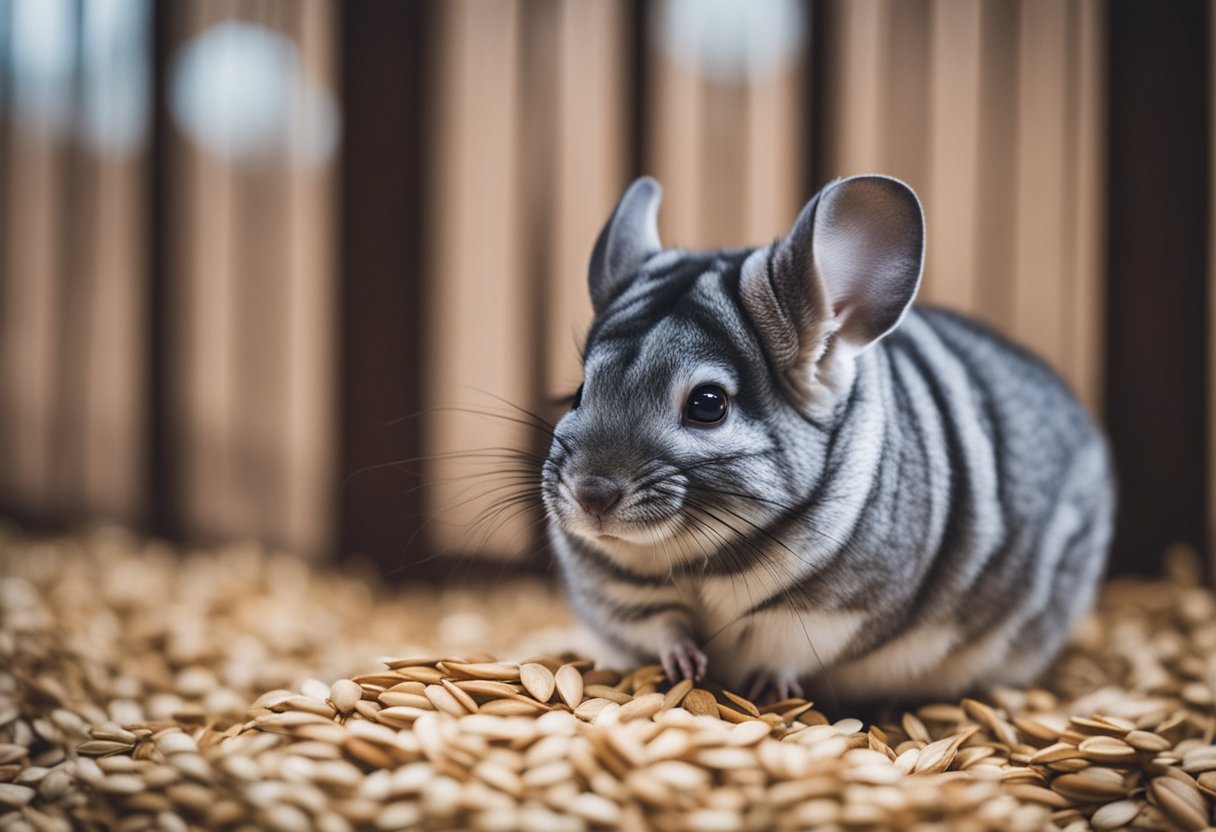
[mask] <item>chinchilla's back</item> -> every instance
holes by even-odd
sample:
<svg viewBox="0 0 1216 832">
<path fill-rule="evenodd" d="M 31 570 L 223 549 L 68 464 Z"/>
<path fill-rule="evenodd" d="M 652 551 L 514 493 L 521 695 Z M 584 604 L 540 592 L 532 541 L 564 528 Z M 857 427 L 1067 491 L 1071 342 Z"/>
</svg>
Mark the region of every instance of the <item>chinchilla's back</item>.
<svg viewBox="0 0 1216 832">
<path fill-rule="evenodd" d="M 1020 681 L 1032 676 L 1055 653 L 1077 619 L 1090 605 L 1112 531 L 1114 491 L 1106 442 L 1065 384 L 1043 362 L 975 321 L 941 309 L 914 306 L 900 327 L 887 336 L 860 375 L 898 404 L 886 409 L 883 458 L 901 463 L 880 466 L 868 494 L 889 501 L 890 511 L 865 511 L 856 543 L 890 540 L 901 564 L 885 576 L 897 585 L 872 590 L 889 603 L 891 615 L 854 644 L 851 657 L 832 677 L 845 694 L 875 689 L 893 653 L 904 653 L 904 661 L 933 668 L 932 673 L 903 687 L 908 693 L 966 686 L 967 680 Z M 950 620 L 964 632 L 937 644 L 941 622 Z M 923 547 L 926 535 L 937 545 Z M 900 540 L 919 541 L 905 548 Z"/>
</svg>

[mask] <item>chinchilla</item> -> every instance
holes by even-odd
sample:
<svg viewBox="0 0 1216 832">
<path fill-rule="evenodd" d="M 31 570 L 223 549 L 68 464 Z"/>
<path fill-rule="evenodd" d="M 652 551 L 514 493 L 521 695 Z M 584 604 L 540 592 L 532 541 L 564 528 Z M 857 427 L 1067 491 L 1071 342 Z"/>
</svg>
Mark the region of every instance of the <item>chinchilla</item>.
<svg viewBox="0 0 1216 832">
<path fill-rule="evenodd" d="M 940 697 L 996 683 L 1025 683 L 1045 667 L 1093 599 L 1112 532 L 1114 497 L 1107 442 L 1065 385 L 1042 362 L 975 322 L 943 310 L 912 306 L 922 274 L 925 236 L 920 200 L 905 183 L 879 175 L 833 181 L 805 206 L 786 237 L 761 248 L 701 251 L 662 248 L 656 227 L 661 188 L 649 177 L 633 182 L 599 236 L 590 259 L 589 286 L 595 314 L 585 346 L 583 382 L 556 429 L 540 482 L 554 547 L 576 613 L 610 646 L 634 660 L 659 659 L 671 679 L 704 676 L 783 698 L 826 683 L 839 700 Z"/>
</svg>

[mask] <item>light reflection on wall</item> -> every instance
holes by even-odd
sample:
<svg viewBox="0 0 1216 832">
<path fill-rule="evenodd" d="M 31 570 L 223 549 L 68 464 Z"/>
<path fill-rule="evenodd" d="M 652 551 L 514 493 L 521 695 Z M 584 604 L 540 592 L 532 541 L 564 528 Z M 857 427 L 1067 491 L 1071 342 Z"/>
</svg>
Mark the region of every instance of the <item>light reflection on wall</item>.
<svg viewBox="0 0 1216 832">
<path fill-rule="evenodd" d="M 62 138 L 71 134 L 98 152 L 127 156 L 139 151 L 146 135 L 148 116 L 148 28 L 150 8 L 149 0 L 92 0 L 79 6 L 69 0 L 9 0 L 5 70 L 11 80 L 14 116 L 24 129 Z"/>
<path fill-rule="evenodd" d="M 208 152 L 231 161 L 249 162 L 284 153 L 297 163 L 312 166 L 321 164 L 332 155 L 338 138 L 338 112 L 331 95 L 303 73 L 298 47 L 289 39 L 263 26 L 229 19 L 213 25 L 183 45 L 174 60 L 171 72 L 171 112 L 182 133 Z"/>
<path fill-rule="evenodd" d="M 673 60 L 715 82 L 740 84 L 761 81 L 780 71 L 800 51 L 806 27 L 804 8 L 798 0 L 671 0 L 660 5 L 655 20 L 654 37 Z"/>
</svg>

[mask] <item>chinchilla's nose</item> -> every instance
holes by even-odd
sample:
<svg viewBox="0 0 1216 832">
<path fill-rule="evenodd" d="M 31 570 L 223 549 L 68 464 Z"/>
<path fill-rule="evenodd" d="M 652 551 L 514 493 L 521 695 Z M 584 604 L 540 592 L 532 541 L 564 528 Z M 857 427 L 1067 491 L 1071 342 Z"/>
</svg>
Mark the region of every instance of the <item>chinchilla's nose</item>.
<svg viewBox="0 0 1216 832">
<path fill-rule="evenodd" d="M 594 476 L 582 476 L 575 482 L 572 491 L 575 500 L 586 513 L 599 516 L 608 512 L 612 507 L 618 503 L 623 493 L 622 487 L 615 481 L 604 477 Z"/>
</svg>

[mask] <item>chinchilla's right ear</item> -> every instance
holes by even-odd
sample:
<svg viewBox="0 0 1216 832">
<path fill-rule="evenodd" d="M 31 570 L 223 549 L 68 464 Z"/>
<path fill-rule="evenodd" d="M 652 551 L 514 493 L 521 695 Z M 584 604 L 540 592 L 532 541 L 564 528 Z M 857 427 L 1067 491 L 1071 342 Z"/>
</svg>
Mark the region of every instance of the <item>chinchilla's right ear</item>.
<svg viewBox="0 0 1216 832">
<path fill-rule="evenodd" d="M 925 230 L 921 205 L 914 191 L 899 179 L 867 174 L 830 183 L 802 210 L 789 234 L 769 247 L 757 250 L 744 264 L 740 287 L 743 303 L 773 363 L 792 377 L 813 381 L 829 351 L 834 361 L 847 361 L 897 327 L 917 293 L 923 267 Z"/>
<path fill-rule="evenodd" d="M 653 178 L 646 176 L 634 181 L 621 198 L 612 216 L 600 233 L 593 250 L 589 268 L 589 289 L 594 310 L 598 315 L 619 291 L 623 289 L 647 260 L 662 249 L 657 226 L 657 215 L 662 196 L 661 186 Z"/>
</svg>

